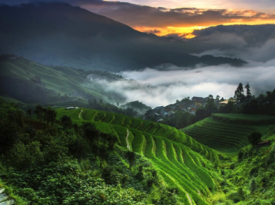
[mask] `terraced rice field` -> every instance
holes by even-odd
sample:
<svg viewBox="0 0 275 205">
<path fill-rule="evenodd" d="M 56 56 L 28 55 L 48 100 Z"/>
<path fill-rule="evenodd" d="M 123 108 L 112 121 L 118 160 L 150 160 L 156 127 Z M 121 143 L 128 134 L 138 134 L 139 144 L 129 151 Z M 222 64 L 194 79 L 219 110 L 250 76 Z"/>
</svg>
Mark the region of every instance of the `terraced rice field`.
<svg viewBox="0 0 275 205">
<path fill-rule="evenodd" d="M 275 123 L 275 118 L 274 116 L 256 115 L 238 114 L 230 113 L 231 114 L 217 113 L 215 115 L 214 113 L 212 118 L 217 120 L 220 121 L 228 122 L 245 124 L 249 125 L 253 125 L 270 124 Z"/>
<path fill-rule="evenodd" d="M 241 148 L 249 144 L 247 137 L 251 132 L 255 131 L 259 131 L 263 132 L 267 129 L 269 125 L 262 126 L 242 124 L 243 123 L 232 123 L 235 121 L 231 120 L 230 122 L 219 121 L 210 117 L 191 125 L 181 130 L 199 142 L 212 148 L 221 151 L 236 151 Z M 229 115 L 223 114 L 223 117 L 227 117 L 229 120 L 233 116 L 235 120 L 236 115 Z M 248 122 L 249 118 L 242 115 L 242 119 L 246 119 Z M 253 117 L 252 120 L 253 122 Z"/>
<path fill-rule="evenodd" d="M 95 123 L 96 127 L 103 132 L 112 133 L 118 137 L 120 145 L 124 150 L 128 149 L 143 156 L 152 163 L 167 185 L 177 188 L 179 197 L 183 204 L 190 205 L 204 205 L 209 204 L 206 200 L 215 190 L 215 182 L 213 181 L 212 172 L 201 165 L 209 163 L 209 160 L 214 161 L 218 159 L 215 151 L 199 143 L 177 129 L 165 125 L 143 120 L 101 111 L 97 111 L 88 109 L 83 109 L 83 122 L 91 122 Z M 66 113 L 66 115 L 71 116 L 73 121 L 79 123 L 79 119 L 74 110 L 65 111 L 61 109 L 57 109 L 58 115 L 59 118 Z"/>
</svg>

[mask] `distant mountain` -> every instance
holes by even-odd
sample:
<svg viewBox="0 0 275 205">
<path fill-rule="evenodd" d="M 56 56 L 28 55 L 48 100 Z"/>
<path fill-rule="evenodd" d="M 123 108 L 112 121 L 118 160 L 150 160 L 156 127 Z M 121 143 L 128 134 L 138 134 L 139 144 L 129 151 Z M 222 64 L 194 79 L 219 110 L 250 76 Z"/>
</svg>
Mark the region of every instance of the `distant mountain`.
<svg viewBox="0 0 275 205">
<path fill-rule="evenodd" d="M 4 5 L 0 6 L 0 54 L 13 53 L 43 64 L 59 66 L 66 66 L 87 69 L 96 69 L 112 71 L 133 70 L 157 66 L 161 64 L 170 63 L 179 66 L 193 66 L 197 64 L 215 65 L 222 64 L 230 64 L 236 66 L 242 65 L 244 61 L 237 59 L 225 58 L 209 56 L 205 57 L 199 57 L 190 55 L 185 52 L 189 49 L 184 42 L 170 38 L 158 37 L 151 34 L 147 34 L 136 31 L 125 25 L 105 17 L 90 12 L 86 10 L 63 3 L 37 3 L 33 4 L 23 4 L 19 6 L 10 6 Z"/>
<path fill-rule="evenodd" d="M 12 98 L 20 101 L 23 103 L 30 103 L 51 104 L 55 105 L 68 102 L 70 106 L 74 105 L 85 107 L 88 105 L 88 101 L 93 99 L 102 100 L 109 103 L 110 101 L 122 103 L 125 101 L 124 97 L 113 91 L 106 91 L 103 86 L 95 81 L 91 81 L 87 76 L 92 75 L 96 78 L 107 79 L 105 80 L 117 78 L 121 80 L 121 77 L 107 72 L 78 70 L 66 67 L 55 67 L 45 66 L 23 58 L 11 55 L 2 55 L 0 58 L 0 96 L 3 96 L 7 98 Z"/>
</svg>

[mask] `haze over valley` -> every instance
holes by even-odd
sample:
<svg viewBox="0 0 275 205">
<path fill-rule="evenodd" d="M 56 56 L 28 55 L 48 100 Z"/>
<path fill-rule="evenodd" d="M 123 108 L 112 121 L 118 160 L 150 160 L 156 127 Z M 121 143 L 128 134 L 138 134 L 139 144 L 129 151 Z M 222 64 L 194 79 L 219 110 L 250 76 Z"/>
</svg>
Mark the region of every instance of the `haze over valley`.
<svg viewBox="0 0 275 205">
<path fill-rule="evenodd" d="M 275 205 L 275 184 L 275 152 L 275 4 L 273 0 L 258 1 L 254 0 L 188 0 L 184 1 L 176 0 L 128 0 L 124 2 L 99 0 L 0 0 L 0 204 L 16 204 L 21 205 L 34 204 L 99 205 L 103 204 L 120 205 Z"/>
</svg>

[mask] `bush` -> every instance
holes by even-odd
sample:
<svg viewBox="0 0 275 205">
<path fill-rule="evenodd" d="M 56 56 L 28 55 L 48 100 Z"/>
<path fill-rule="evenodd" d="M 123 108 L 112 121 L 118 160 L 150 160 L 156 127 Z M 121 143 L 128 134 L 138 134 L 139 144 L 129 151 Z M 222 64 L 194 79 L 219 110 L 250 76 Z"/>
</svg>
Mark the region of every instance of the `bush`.
<svg viewBox="0 0 275 205">
<path fill-rule="evenodd" d="M 257 145 L 261 140 L 262 134 L 259 132 L 255 132 L 257 131 L 253 132 L 247 137 L 249 142 L 253 145 Z"/>
</svg>

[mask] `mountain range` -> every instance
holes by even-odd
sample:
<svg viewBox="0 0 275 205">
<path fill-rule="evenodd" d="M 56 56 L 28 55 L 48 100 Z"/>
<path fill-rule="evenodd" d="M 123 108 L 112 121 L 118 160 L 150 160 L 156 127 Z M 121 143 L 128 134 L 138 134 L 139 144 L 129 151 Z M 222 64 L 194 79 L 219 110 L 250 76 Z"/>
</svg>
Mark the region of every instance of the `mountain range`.
<svg viewBox="0 0 275 205">
<path fill-rule="evenodd" d="M 138 70 L 147 67 L 154 67 L 162 64 L 169 63 L 179 66 L 186 67 L 192 67 L 198 64 L 213 65 L 226 64 L 230 64 L 234 66 L 239 66 L 245 63 L 243 60 L 224 57 L 215 57 L 208 55 L 199 57 L 191 55 L 186 52 L 191 45 L 179 40 L 173 38 L 161 37 L 136 31 L 128 26 L 103 16 L 98 15 L 78 7 L 74 7 L 65 3 L 31 3 L 18 6 L 10 6 L 4 5 L 0 6 L 0 54 L 14 54 L 46 65 L 63 66 L 67 66 L 89 70 L 93 69 L 117 72 L 125 70 Z"/>
</svg>

